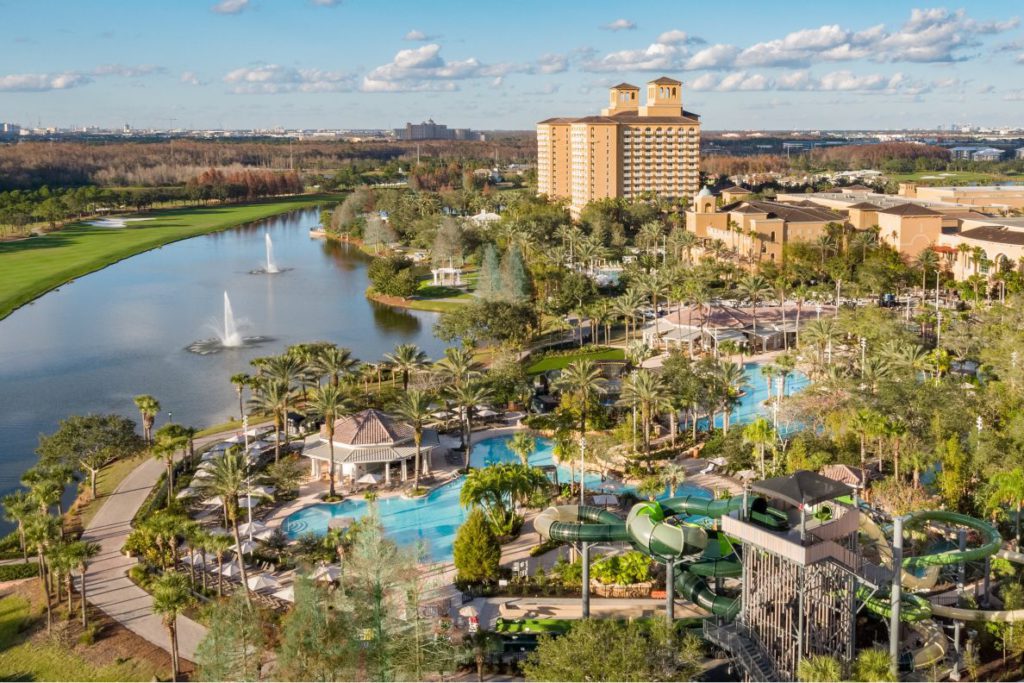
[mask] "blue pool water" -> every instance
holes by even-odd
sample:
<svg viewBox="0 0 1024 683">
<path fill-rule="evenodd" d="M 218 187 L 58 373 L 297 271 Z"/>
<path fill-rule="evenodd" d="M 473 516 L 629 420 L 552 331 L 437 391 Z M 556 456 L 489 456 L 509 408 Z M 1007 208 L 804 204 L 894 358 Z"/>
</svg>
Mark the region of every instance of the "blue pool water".
<svg viewBox="0 0 1024 683">
<path fill-rule="evenodd" d="M 385 533 L 400 546 L 422 544 L 424 560 L 436 562 L 450 561 L 456 532 L 469 513 L 459 504 L 459 495 L 463 480 L 460 478 L 434 490 L 427 496 L 415 499 L 392 497 L 378 500 L 377 505 Z M 336 517 L 358 518 L 365 514 L 367 504 L 361 500 L 346 500 L 338 503 L 313 505 L 295 512 L 284 520 L 282 527 L 288 537 L 294 539 L 308 532 L 325 534 L 330 519 Z M 518 458 L 508 447 L 509 437 L 495 437 L 480 442 L 473 447 L 472 460 L 473 467 L 481 467 L 500 462 L 516 462 Z M 553 464 L 553 444 L 549 439 L 538 438 L 536 451 L 530 458 L 530 464 L 540 466 Z M 602 482 L 599 473 L 588 473 L 586 480 L 588 488 L 596 490 L 599 486 L 610 492 L 628 490 L 621 483 L 609 481 Z M 708 490 L 692 485 L 684 485 L 676 488 L 676 496 L 688 494 L 710 496 Z M 558 465 L 559 481 L 569 481 L 569 467 Z"/>
<path fill-rule="evenodd" d="M 745 395 L 741 396 L 739 403 L 731 412 L 730 425 L 747 423 L 759 416 L 771 417 L 771 411 L 764 403 L 768 397 L 768 388 L 765 380 L 760 373 L 760 367 L 758 363 L 749 362 L 744 364 L 746 378 Z M 790 396 L 807 387 L 810 383 L 809 378 L 799 371 L 795 371 L 786 378 L 784 392 L 785 396 Z M 783 435 L 799 427 L 799 425 L 788 425 L 780 423 L 779 430 Z M 715 426 L 719 428 L 723 427 L 723 414 L 718 414 L 715 418 Z M 773 379 L 772 394 L 775 395 L 778 390 L 778 378 Z M 706 418 L 698 422 L 699 428 L 706 428 Z"/>
<path fill-rule="evenodd" d="M 403 546 L 421 544 L 425 561 L 442 562 L 450 561 L 456 531 L 469 513 L 458 502 L 463 479 L 458 479 L 434 490 L 427 496 L 415 499 L 392 497 L 378 500 L 377 504 L 384 530 L 391 539 Z M 361 500 L 346 500 L 335 504 L 316 504 L 295 512 L 284 520 L 282 527 L 288 537 L 294 539 L 306 533 L 325 534 L 330 519 L 337 517 L 358 518 L 365 514 L 367 504 Z M 764 403 L 768 395 L 768 389 L 756 363 L 746 363 L 745 368 L 747 379 L 746 393 L 732 412 L 731 424 L 741 424 L 767 412 Z M 495 437 L 480 442 L 473 447 L 472 466 L 481 467 L 500 462 L 515 462 L 518 458 L 508 447 L 509 437 Z M 552 441 L 539 437 L 536 451 L 530 458 L 531 464 L 541 466 L 553 464 Z M 632 489 L 616 481 L 602 482 L 599 473 L 587 473 L 586 480 L 587 489 L 614 492 Z M 806 387 L 810 380 L 801 373 L 795 372 L 787 379 L 785 392 L 788 396 Z M 710 496 L 710 492 L 698 486 L 684 484 L 676 489 L 676 495 L 697 495 Z M 568 481 L 570 473 L 568 466 L 558 465 L 558 481 Z M 722 418 L 720 414 L 716 419 L 716 425 L 721 426 Z M 780 425 L 780 432 L 788 431 L 785 425 Z"/>
</svg>

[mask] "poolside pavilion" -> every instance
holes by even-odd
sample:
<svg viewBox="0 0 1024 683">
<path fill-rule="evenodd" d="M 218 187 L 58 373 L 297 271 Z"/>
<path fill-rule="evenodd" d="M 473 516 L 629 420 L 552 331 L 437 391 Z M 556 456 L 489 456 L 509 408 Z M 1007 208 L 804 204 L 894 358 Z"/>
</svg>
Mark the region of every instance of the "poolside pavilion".
<svg viewBox="0 0 1024 683">
<path fill-rule="evenodd" d="M 336 421 L 333 441 L 336 478 L 343 482 L 347 480 L 354 482 L 368 474 L 378 476 L 388 485 L 392 479 L 392 468 L 397 467 L 397 476 L 404 482 L 414 470 L 416 449 L 413 427 L 378 410 L 368 409 Z M 328 476 L 330 469 L 330 449 L 326 427 L 322 427 L 319 433 L 306 439 L 303 456 L 310 459 L 312 477 L 317 478 Z M 421 444 L 421 472 L 429 475 L 432 452 L 441 447 L 436 430 L 424 429 Z"/>
</svg>

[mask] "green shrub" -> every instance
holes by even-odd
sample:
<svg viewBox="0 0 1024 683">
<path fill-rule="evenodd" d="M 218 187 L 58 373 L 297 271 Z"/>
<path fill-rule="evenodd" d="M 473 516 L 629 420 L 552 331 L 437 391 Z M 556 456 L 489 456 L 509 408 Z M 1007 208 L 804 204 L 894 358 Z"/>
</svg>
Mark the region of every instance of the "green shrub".
<svg viewBox="0 0 1024 683">
<path fill-rule="evenodd" d="M 492 582 L 498 577 L 501 553 L 501 546 L 482 510 L 475 507 L 466 520 L 459 528 L 453 547 L 453 559 L 460 580 L 471 582 Z"/>
<path fill-rule="evenodd" d="M 0 581 L 10 581 L 36 577 L 38 574 L 38 567 L 36 562 L 23 563 L 4 565 L 0 565 Z"/>
</svg>

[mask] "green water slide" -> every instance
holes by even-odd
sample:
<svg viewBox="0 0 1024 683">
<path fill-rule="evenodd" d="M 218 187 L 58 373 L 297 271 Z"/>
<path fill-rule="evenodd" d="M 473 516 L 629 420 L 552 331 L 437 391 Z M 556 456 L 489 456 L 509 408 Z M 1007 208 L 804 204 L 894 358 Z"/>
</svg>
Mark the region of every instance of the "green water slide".
<svg viewBox="0 0 1024 683">
<path fill-rule="evenodd" d="M 987 522 L 967 515 L 948 511 L 923 511 L 908 515 L 904 522 L 904 529 L 919 526 L 928 522 L 935 522 L 957 524 L 974 530 L 982 537 L 981 545 L 964 551 L 953 550 L 904 558 L 902 564 L 905 569 L 909 569 L 939 565 L 948 565 L 983 560 L 999 552 L 1002 544 L 1002 537 L 996 528 Z"/>
</svg>

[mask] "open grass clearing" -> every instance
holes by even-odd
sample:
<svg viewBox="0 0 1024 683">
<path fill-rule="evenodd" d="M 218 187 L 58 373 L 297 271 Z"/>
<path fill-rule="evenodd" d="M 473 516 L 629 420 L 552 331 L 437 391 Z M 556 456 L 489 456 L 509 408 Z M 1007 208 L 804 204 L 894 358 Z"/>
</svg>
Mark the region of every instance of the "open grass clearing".
<svg viewBox="0 0 1024 683">
<path fill-rule="evenodd" d="M 616 348 L 592 351 L 583 351 L 578 353 L 554 355 L 542 358 L 531 364 L 527 369 L 527 374 L 537 374 L 544 372 L 563 369 L 576 360 L 586 359 L 597 361 L 623 361 L 625 357 L 625 350 Z"/>
</svg>

